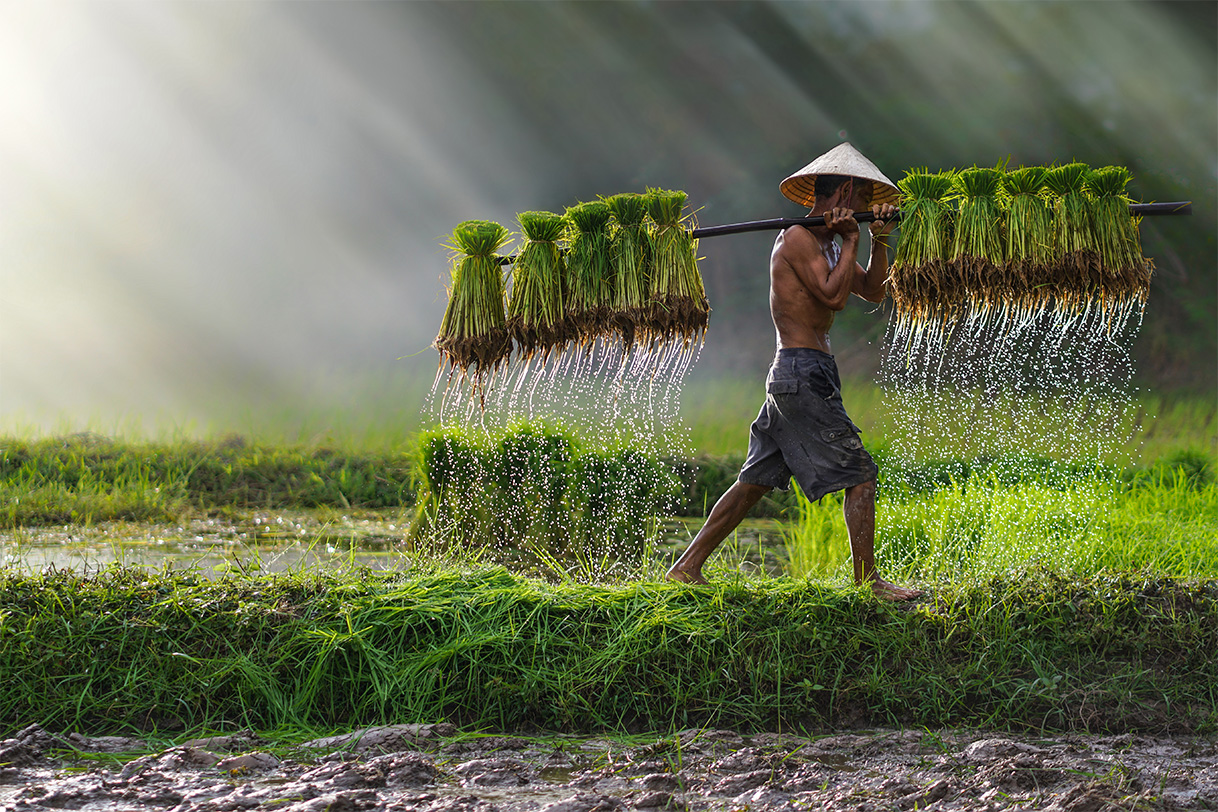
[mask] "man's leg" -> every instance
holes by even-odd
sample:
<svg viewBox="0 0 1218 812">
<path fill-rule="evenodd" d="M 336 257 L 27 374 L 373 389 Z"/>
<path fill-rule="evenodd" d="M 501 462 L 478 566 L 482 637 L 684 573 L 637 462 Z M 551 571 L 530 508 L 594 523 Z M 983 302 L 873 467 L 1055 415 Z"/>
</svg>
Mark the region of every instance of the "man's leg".
<svg viewBox="0 0 1218 812">
<path fill-rule="evenodd" d="M 766 486 L 743 483 L 738 481 L 717 501 L 705 523 L 687 549 L 667 573 L 667 579 L 687 583 L 704 584 L 708 583 L 701 573 L 702 565 L 713 551 L 740 523 L 751 509 L 770 488 Z"/>
<path fill-rule="evenodd" d="M 918 590 L 896 586 L 880 578 L 875 566 L 874 553 L 876 480 L 867 482 L 846 489 L 843 507 L 851 549 L 855 583 L 860 584 L 869 582 L 874 593 L 879 597 L 895 601 L 911 600 L 923 594 Z"/>
</svg>

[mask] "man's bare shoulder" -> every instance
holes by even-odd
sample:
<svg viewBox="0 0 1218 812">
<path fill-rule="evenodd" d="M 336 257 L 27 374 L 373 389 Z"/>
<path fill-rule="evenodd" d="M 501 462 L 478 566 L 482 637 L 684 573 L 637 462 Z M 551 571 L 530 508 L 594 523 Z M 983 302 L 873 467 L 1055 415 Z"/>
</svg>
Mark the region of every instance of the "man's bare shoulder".
<svg viewBox="0 0 1218 812">
<path fill-rule="evenodd" d="M 808 229 L 802 226 L 792 226 L 781 232 L 776 239 L 772 254 L 773 260 L 791 263 L 800 258 L 804 258 L 818 254 L 820 250 L 820 245 L 814 234 Z"/>
</svg>

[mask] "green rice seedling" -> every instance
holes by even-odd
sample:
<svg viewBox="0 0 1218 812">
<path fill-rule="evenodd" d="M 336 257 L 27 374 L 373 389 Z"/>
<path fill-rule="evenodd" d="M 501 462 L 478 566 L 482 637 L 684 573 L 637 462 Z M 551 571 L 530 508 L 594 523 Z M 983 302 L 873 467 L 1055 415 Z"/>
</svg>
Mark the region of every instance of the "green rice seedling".
<svg viewBox="0 0 1218 812">
<path fill-rule="evenodd" d="M 506 325 L 504 281 L 500 263 L 495 253 L 508 240 L 509 232 L 502 226 L 491 221 L 471 220 L 460 223 L 453 231 L 453 272 L 448 304 L 434 345 L 441 355 L 442 361 L 465 374 L 472 368 L 475 375 L 499 366 L 509 357 L 511 345 Z"/>
<path fill-rule="evenodd" d="M 666 339 L 681 339 L 687 344 L 700 339 L 706 328 L 710 310 L 701 275 L 697 267 L 696 244 L 688 222 L 683 222 L 681 216 L 686 200 L 685 192 L 649 189 L 646 195 L 647 208 L 654 225 L 651 240 L 653 250 L 652 273 L 650 289 L 651 331 L 659 337 Z"/>
<path fill-rule="evenodd" d="M 1031 166 L 1009 171 L 1002 176 L 1002 185 L 1008 196 L 1006 211 L 1006 260 L 1009 277 L 1014 283 L 1016 296 L 1028 303 L 1043 304 L 1045 289 L 1052 282 L 1052 215 L 1044 191 L 1047 170 L 1043 167 Z"/>
<path fill-rule="evenodd" d="M 484 535 L 490 507 L 482 496 L 490 478 L 484 446 L 471 434 L 455 428 L 424 431 L 419 440 L 419 450 L 414 476 L 418 490 L 414 519 L 406 536 L 414 548 L 434 550 L 453 545 L 458 540 L 474 539 Z"/>
<path fill-rule="evenodd" d="M 1131 295 L 1144 299 L 1147 294 L 1153 265 L 1151 261 L 1142 256 L 1138 227 L 1140 219 L 1131 216 L 1128 208 L 1131 202 L 1125 190 L 1133 175 L 1124 167 L 1110 166 L 1092 170 L 1086 177 L 1085 186 L 1091 197 L 1093 229 L 1105 293 L 1121 296 Z"/>
<path fill-rule="evenodd" d="M 1029 480 L 1006 484 L 993 475 L 975 474 L 930 492 L 894 493 L 877 504 L 877 553 L 885 569 L 917 581 L 951 579 L 961 583 L 978 582 L 994 576 L 1043 569 L 1059 572 L 1094 571 L 1092 537 L 1095 522 L 1104 507 L 1104 489 L 1100 483 L 1083 479 L 1077 482 L 1056 484 Z"/>
<path fill-rule="evenodd" d="M 618 332 L 625 348 L 631 347 L 636 341 L 636 335 L 640 330 L 647 332 L 648 319 L 647 300 L 649 288 L 651 249 L 645 228 L 646 201 L 640 193 L 621 193 L 605 199 L 617 223 L 612 240 L 612 255 L 614 262 L 615 296 L 611 323 Z"/>
<path fill-rule="evenodd" d="M 415 550 L 482 549 L 486 557 L 526 571 L 561 577 L 603 577 L 605 568 L 614 569 L 637 561 L 649 536 L 656 530 L 655 515 L 674 508 L 676 484 L 670 463 L 632 449 L 587 449 L 562 429 L 535 424 L 522 424 L 505 429 L 501 435 L 472 436 L 454 428 L 432 431 L 422 440 L 417 479 L 422 487 L 410 536 Z M 598 572 L 583 572 L 581 568 L 595 562 Z"/>
<path fill-rule="evenodd" d="M 579 453 L 575 439 L 560 431 L 530 424 L 525 424 L 506 432 L 491 452 L 490 468 L 494 476 L 493 525 L 491 533 L 500 549 L 529 552 L 562 558 L 573 540 L 568 531 L 570 523 L 567 501 L 573 463 Z"/>
<path fill-rule="evenodd" d="M 1087 165 L 1079 161 L 1050 168 L 1046 175 L 1046 187 L 1051 194 L 1053 211 L 1054 263 L 1058 269 L 1057 291 L 1060 299 L 1066 305 L 1076 308 L 1084 305 L 1092 290 L 1101 283 L 1099 260 L 1092 224 L 1091 208 L 1086 193 Z"/>
<path fill-rule="evenodd" d="M 565 303 L 567 307 L 567 319 L 580 342 L 589 343 L 610 331 L 610 320 L 616 291 L 614 281 L 614 264 L 611 253 L 611 234 L 610 229 L 612 214 L 607 203 L 597 200 L 577 204 L 567 209 L 566 218 L 570 226 L 569 248 L 566 256 L 567 282 L 565 289 Z"/>
<path fill-rule="evenodd" d="M 511 274 L 512 280 L 507 312 L 507 328 L 521 356 L 527 359 L 539 354 L 544 358 L 567 343 L 572 334 L 565 318 L 566 312 L 563 302 L 564 263 L 557 241 L 564 233 L 565 223 L 561 215 L 543 211 L 527 211 L 517 215 L 525 241 L 514 263 Z"/>
<path fill-rule="evenodd" d="M 850 552 L 841 494 L 830 494 L 815 502 L 808 501 L 796 487 L 797 510 L 795 522 L 783 533 L 788 558 L 787 571 L 792 577 L 824 579 L 830 578 L 850 566 Z"/>
<path fill-rule="evenodd" d="M 591 450 L 580 457 L 572 469 L 573 482 L 571 492 L 579 494 L 579 502 L 572 502 L 574 523 L 585 550 L 611 552 L 613 561 L 629 566 L 637 562 L 646 548 L 648 539 L 657 532 L 656 517 L 669 514 L 674 508 L 679 485 L 671 463 L 633 449 L 625 448 L 613 450 Z"/>
<path fill-rule="evenodd" d="M 959 171 L 954 178 L 954 188 L 958 197 L 958 210 L 951 257 L 947 265 L 950 273 L 945 292 L 948 297 L 956 300 L 969 297 L 988 305 L 1010 292 L 1010 284 L 1003 269 L 1005 252 L 1002 231 L 1002 213 L 998 198 L 1001 188 L 1002 170 L 992 168 L 974 167 Z"/>
<path fill-rule="evenodd" d="M 953 304 L 943 291 L 944 263 L 950 252 L 955 211 L 945 199 L 953 187 L 953 172 L 932 173 L 924 169 L 910 170 L 898 184 L 901 191 L 901 232 L 889 278 L 894 304 L 898 311 L 925 318 L 934 308 Z"/>
</svg>

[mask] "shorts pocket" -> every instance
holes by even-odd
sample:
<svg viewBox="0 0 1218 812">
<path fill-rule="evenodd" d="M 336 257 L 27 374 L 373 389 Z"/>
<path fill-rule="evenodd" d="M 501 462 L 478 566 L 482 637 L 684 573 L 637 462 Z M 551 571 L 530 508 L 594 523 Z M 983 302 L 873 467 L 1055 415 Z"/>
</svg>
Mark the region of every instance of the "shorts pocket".
<svg viewBox="0 0 1218 812">
<path fill-rule="evenodd" d="M 767 383 L 767 392 L 771 394 L 797 394 L 799 390 L 799 381 L 795 379 L 782 379 L 780 380 L 772 380 Z"/>
<path fill-rule="evenodd" d="M 848 449 L 858 449 L 862 448 L 862 441 L 849 426 L 838 426 L 821 430 L 820 435 L 822 440 L 827 443 L 836 444 Z"/>
</svg>

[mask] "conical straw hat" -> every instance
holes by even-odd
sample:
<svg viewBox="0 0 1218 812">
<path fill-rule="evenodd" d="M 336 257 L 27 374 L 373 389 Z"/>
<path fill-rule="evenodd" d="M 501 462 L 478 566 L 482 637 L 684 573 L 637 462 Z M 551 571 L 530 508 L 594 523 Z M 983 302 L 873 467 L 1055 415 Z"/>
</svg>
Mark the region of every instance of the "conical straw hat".
<svg viewBox="0 0 1218 812">
<path fill-rule="evenodd" d="M 871 183 L 871 204 L 897 203 L 899 192 L 895 185 L 869 160 L 848 142 L 843 142 L 782 181 L 779 188 L 787 198 L 810 208 L 815 205 L 815 191 L 816 177 L 821 174 L 850 176 Z"/>
</svg>

